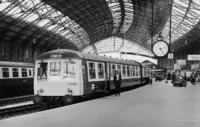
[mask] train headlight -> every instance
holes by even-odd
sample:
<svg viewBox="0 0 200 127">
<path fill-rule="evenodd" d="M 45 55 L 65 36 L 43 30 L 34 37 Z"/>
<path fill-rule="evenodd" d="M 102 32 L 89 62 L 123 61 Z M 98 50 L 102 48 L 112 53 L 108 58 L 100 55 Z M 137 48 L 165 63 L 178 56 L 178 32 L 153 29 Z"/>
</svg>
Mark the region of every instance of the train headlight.
<svg viewBox="0 0 200 127">
<path fill-rule="evenodd" d="M 42 89 L 43 88 L 39 89 L 40 93 L 43 93 L 45 91 Z"/>
</svg>

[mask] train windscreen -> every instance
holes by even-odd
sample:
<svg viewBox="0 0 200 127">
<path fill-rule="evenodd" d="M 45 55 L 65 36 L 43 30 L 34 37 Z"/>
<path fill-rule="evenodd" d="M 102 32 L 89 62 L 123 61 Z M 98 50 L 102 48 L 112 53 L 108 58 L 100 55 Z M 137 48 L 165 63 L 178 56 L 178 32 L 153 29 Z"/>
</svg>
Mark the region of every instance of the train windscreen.
<svg viewBox="0 0 200 127">
<path fill-rule="evenodd" d="M 37 78 L 38 80 L 47 79 L 47 67 L 48 63 L 46 62 L 40 61 L 42 62 L 38 62 L 37 67 Z"/>
</svg>

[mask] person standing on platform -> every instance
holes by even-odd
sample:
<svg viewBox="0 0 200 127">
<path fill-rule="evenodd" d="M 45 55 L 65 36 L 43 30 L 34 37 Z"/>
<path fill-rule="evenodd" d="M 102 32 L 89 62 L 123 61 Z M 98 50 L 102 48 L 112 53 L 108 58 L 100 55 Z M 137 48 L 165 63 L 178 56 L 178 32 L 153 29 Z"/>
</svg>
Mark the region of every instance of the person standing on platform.
<svg viewBox="0 0 200 127">
<path fill-rule="evenodd" d="M 118 95 L 120 95 L 121 83 L 121 75 L 116 69 L 114 76 L 114 81 L 115 89 L 115 93 L 116 97 Z"/>
<path fill-rule="evenodd" d="M 152 85 L 152 73 L 150 73 L 149 76 L 150 85 Z"/>
<path fill-rule="evenodd" d="M 173 72 L 172 77 L 172 83 L 174 83 L 176 79 L 176 75 L 175 72 Z"/>
<path fill-rule="evenodd" d="M 195 75 L 192 71 L 191 77 L 190 75 L 191 81 L 191 82 L 194 86 L 195 84 Z"/>
<path fill-rule="evenodd" d="M 186 82 L 187 80 L 187 76 L 185 71 L 183 78 Z"/>
</svg>

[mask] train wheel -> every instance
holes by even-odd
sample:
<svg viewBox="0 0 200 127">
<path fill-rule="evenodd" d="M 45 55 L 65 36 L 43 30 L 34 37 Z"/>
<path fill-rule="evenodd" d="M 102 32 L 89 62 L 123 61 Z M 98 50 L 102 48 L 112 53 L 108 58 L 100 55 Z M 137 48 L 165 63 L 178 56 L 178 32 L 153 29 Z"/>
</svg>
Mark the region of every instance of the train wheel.
<svg viewBox="0 0 200 127">
<path fill-rule="evenodd" d="M 66 105 L 71 104 L 73 101 L 73 96 L 72 96 L 68 94 L 64 96 L 63 95 L 62 100 L 65 106 Z"/>
</svg>

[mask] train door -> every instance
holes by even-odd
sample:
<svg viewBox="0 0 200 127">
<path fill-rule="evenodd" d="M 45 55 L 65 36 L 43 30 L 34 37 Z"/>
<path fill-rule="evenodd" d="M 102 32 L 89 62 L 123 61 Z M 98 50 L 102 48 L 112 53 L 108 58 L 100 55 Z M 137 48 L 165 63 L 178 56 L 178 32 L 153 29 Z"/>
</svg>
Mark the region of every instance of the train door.
<svg viewBox="0 0 200 127">
<path fill-rule="evenodd" d="M 110 82 L 111 78 L 110 69 L 110 63 L 105 63 L 106 66 L 105 67 L 106 72 L 105 70 L 106 74 L 106 90 L 109 91 L 111 90 L 111 86 Z"/>
</svg>

